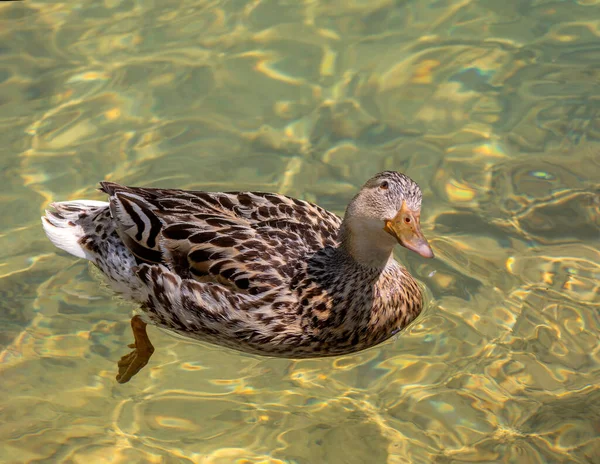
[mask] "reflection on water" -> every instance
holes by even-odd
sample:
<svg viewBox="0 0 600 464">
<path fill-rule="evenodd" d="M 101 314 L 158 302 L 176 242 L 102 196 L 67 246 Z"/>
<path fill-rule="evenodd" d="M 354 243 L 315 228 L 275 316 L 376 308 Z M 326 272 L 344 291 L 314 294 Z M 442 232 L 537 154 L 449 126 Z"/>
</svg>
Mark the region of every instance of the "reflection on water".
<svg viewBox="0 0 600 464">
<path fill-rule="evenodd" d="M 599 1 L 323 0 L 296 2 L 280 0 L 147 2 L 85 0 L 62 3 L 37 1 L 0 4 L 0 163 L 2 170 L 0 245 L 0 371 L 0 431 L 4 462 L 384 463 L 477 462 L 596 462 L 600 453 L 600 250 L 600 98 Z M 156 330 L 150 335 L 158 348 L 149 367 L 126 386 L 115 383 L 116 363 L 130 341 L 129 308 L 101 287 L 88 265 L 56 251 L 46 239 L 39 224 L 40 213 L 51 201 L 78 198 L 100 199 L 95 183 L 104 178 L 128 184 L 220 190 L 243 189 L 276 191 L 314 201 L 339 213 L 366 177 L 385 168 L 406 171 L 424 188 L 423 226 L 437 255 L 431 262 L 399 250 L 399 258 L 428 286 L 428 310 L 403 335 L 374 349 L 342 358 L 298 361 L 260 358 L 175 338 Z"/>
</svg>

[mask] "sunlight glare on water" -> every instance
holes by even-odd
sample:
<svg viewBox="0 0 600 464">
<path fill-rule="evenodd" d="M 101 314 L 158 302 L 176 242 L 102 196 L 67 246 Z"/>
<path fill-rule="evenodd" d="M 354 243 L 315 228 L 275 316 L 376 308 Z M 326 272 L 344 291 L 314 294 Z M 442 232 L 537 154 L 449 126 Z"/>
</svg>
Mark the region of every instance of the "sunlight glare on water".
<svg viewBox="0 0 600 464">
<path fill-rule="evenodd" d="M 351 0 L 194 0 L 151 2 L 124 0 L 37 1 L 0 3 L 0 158 L 2 177 L 0 240 L 0 419 L 1 462 L 138 463 L 495 463 L 600 462 L 600 248 L 600 1 Z M 149 333 L 157 350 L 149 365 L 127 385 L 115 382 L 116 364 L 131 342 L 129 319 L 132 308 L 111 295 L 87 264 L 55 249 L 44 235 L 38 219 L 50 202 L 81 198 L 103 200 L 96 183 L 104 179 L 132 185 L 196 189 L 274 191 L 312 201 L 339 214 L 368 176 L 387 168 L 407 172 L 423 188 L 422 226 L 437 256 L 430 261 L 400 249 L 396 255 L 426 287 L 426 310 L 406 331 L 377 347 L 351 356 L 300 361 L 257 357 L 181 339 L 152 328 Z"/>
</svg>

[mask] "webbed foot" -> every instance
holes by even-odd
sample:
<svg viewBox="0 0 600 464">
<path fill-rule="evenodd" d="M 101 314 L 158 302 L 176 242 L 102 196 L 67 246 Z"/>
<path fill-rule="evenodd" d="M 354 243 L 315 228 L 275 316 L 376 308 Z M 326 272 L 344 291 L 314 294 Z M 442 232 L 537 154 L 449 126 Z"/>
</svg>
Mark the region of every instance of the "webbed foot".
<svg viewBox="0 0 600 464">
<path fill-rule="evenodd" d="M 115 379 L 120 383 L 126 383 L 146 365 L 154 352 L 154 348 L 149 339 L 146 332 L 146 324 L 138 314 L 131 319 L 131 325 L 135 341 L 133 344 L 127 345 L 134 351 L 122 357 L 118 363 L 118 374 Z"/>
</svg>

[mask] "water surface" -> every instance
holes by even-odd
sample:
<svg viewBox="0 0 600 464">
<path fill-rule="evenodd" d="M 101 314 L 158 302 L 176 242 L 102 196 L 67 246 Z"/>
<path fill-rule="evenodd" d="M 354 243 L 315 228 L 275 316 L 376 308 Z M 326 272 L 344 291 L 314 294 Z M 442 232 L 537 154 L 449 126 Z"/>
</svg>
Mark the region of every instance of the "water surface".
<svg viewBox="0 0 600 464">
<path fill-rule="evenodd" d="M 0 4 L 0 264 L 0 437 L 3 462 L 126 463 L 493 463 L 600 462 L 600 249 L 600 1 L 383 0 L 189 0 L 175 1 L 82 0 L 71 2 L 32 1 Z M 102 199 L 95 186 L 103 179 L 134 185 L 198 189 L 275 191 L 313 201 L 338 213 L 368 176 L 387 168 L 407 172 L 425 192 L 421 223 L 437 255 L 432 261 L 400 249 L 397 256 L 427 288 L 427 309 L 409 329 L 383 345 L 350 357 L 299 361 L 261 358 L 176 338 L 152 328 L 149 333 L 157 349 L 149 366 L 125 386 L 115 383 L 116 361 L 128 350 L 131 308 L 102 288 L 88 264 L 56 250 L 44 236 L 38 219 L 50 202 L 77 198 Z"/>
</svg>

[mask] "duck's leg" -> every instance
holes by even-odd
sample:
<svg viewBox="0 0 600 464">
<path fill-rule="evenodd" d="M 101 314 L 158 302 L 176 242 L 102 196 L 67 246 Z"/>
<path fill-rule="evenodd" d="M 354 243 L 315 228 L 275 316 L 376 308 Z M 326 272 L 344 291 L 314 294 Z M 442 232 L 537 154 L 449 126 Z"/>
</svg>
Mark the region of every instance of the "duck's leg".
<svg viewBox="0 0 600 464">
<path fill-rule="evenodd" d="M 154 348 L 149 339 L 146 332 L 146 324 L 139 315 L 135 315 L 131 321 L 131 325 L 135 342 L 129 345 L 130 348 L 134 348 L 132 352 L 122 357 L 118 364 L 118 373 L 116 380 L 120 383 L 126 383 L 144 367 L 148 362 L 154 351 Z"/>
</svg>

